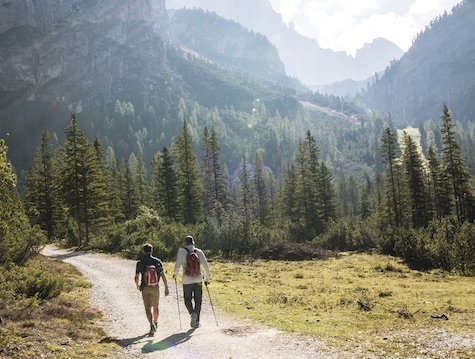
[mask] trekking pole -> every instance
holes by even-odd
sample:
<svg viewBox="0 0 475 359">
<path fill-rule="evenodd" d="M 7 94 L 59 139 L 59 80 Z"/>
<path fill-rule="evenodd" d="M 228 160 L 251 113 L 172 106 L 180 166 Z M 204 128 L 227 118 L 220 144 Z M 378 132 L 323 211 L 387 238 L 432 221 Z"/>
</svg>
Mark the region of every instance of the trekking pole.
<svg viewBox="0 0 475 359">
<path fill-rule="evenodd" d="M 180 310 L 179 299 L 178 292 L 177 281 L 175 277 L 175 280 L 176 293 L 177 301 L 178 313 L 180 325 L 180 330 L 182 330 L 181 317 Z"/>
<path fill-rule="evenodd" d="M 213 304 L 207 282 L 205 282 L 205 284 L 208 294 L 210 302 L 212 309 L 216 324 L 218 327 L 218 322 L 216 316 Z"/>
</svg>

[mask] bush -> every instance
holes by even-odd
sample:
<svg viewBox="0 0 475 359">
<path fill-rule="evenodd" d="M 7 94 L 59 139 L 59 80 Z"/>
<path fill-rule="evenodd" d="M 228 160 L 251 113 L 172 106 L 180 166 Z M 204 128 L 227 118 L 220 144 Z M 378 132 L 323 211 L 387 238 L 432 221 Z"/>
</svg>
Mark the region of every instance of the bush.
<svg viewBox="0 0 475 359">
<path fill-rule="evenodd" d="M 24 263 L 31 257 L 37 253 L 47 239 L 37 226 L 32 228 L 24 211 L 17 193 L 14 188 L 0 186 L 0 266 L 20 265 Z"/>
<path fill-rule="evenodd" d="M 324 248 L 332 250 L 368 250 L 375 247 L 376 243 L 375 239 L 378 237 L 376 229 L 370 219 L 364 220 L 354 218 L 352 219 L 346 219 L 329 223 L 326 232 L 315 239 L 314 242 Z"/>
<path fill-rule="evenodd" d="M 142 245 L 147 242 L 151 243 L 154 247 L 154 254 L 164 260 L 168 260 L 176 258 L 176 254 L 178 250 L 183 244 L 183 239 L 186 235 L 190 234 L 197 239 L 199 246 L 204 246 L 206 242 L 203 237 L 203 225 L 185 225 L 173 222 L 169 223 L 165 221 L 154 211 L 146 207 L 142 207 L 137 217 L 119 224 L 115 224 L 104 231 L 104 235 L 90 239 L 89 248 L 112 253 L 122 253 L 126 258 L 133 259 L 138 259 L 142 254 Z"/>
<path fill-rule="evenodd" d="M 58 296 L 61 292 L 63 288 L 64 282 L 58 274 L 53 274 L 48 268 L 38 264 L 36 260 L 31 260 L 24 266 L 13 265 L 7 270 L 3 270 L 0 276 L 1 289 L 0 290 L 0 297 L 8 302 L 31 298 L 34 300 L 47 300 Z"/>
</svg>

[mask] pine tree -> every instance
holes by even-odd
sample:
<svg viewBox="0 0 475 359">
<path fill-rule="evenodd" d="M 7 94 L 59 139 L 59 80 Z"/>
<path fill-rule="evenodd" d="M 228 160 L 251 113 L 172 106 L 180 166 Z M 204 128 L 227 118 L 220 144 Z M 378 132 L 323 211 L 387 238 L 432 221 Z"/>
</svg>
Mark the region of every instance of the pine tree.
<svg viewBox="0 0 475 359">
<path fill-rule="evenodd" d="M 92 223 L 97 204 L 94 200 L 98 194 L 96 185 L 97 177 L 100 171 L 95 153 L 84 132 L 79 128 L 75 114 L 71 114 L 71 124 L 65 129 L 66 137 L 64 142 L 60 150 L 60 166 L 61 176 L 60 180 L 61 192 L 63 196 L 63 201 L 66 206 L 69 217 L 74 219 L 77 225 L 78 241 L 78 246 L 88 243 Z"/>
<path fill-rule="evenodd" d="M 176 144 L 178 163 L 178 175 L 179 207 L 181 211 L 181 215 L 182 221 L 186 224 L 195 224 L 202 220 L 203 216 L 203 211 L 202 186 L 200 172 L 197 160 L 193 150 L 193 144 L 189 129 L 186 120 L 184 120 L 181 134 L 178 137 Z"/>
<path fill-rule="evenodd" d="M 298 209 L 297 196 L 297 175 L 295 167 L 293 163 L 287 164 L 287 168 L 285 173 L 283 185 L 281 190 L 282 198 L 282 212 L 283 216 L 289 218 L 291 222 L 297 222 L 299 217 Z"/>
<path fill-rule="evenodd" d="M 386 199 L 385 211 L 387 216 L 388 224 L 397 227 L 402 226 L 403 221 L 402 219 L 401 178 L 400 174 L 401 170 L 398 162 L 399 154 L 399 148 L 395 136 L 389 127 L 388 127 L 383 135 L 381 142 L 381 151 L 386 167 L 385 189 Z"/>
<path fill-rule="evenodd" d="M 241 163 L 240 176 L 240 192 L 239 190 L 240 196 L 240 203 L 244 219 L 246 223 L 250 222 L 251 220 L 253 210 L 252 199 L 251 200 L 252 195 L 252 191 L 251 180 L 249 172 L 249 166 L 246 155 L 243 154 Z"/>
<path fill-rule="evenodd" d="M 254 174 L 253 178 L 255 195 L 256 201 L 256 216 L 259 220 L 261 224 L 266 224 L 266 213 L 269 200 L 269 196 L 265 177 L 263 160 L 261 155 L 259 151 L 256 151 L 255 155 L 254 164 Z"/>
<path fill-rule="evenodd" d="M 320 164 L 320 168 L 318 172 L 318 177 L 317 181 L 320 207 L 321 208 L 320 215 L 322 222 L 326 225 L 337 218 L 337 206 L 336 202 L 337 195 L 334 186 L 332 182 L 332 176 L 330 171 L 323 162 Z"/>
<path fill-rule="evenodd" d="M 450 113 L 446 105 L 444 105 L 441 125 L 442 141 L 443 141 L 442 152 L 443 170 L 448 182 L 448 186 L 450 187 L 453 206 L 453 210 L 459 222 L 472 219 L 473 207 L 474 203 L 473 198 L 473 190 L 471 184 L 471 179 L 467 168 L 462 157 L 460 147 L 455 138 L 455 126 L 452 122 Z"/>
<path fill-rule="evenodd" d="M 5 144 L 4 140 L 0 138 L 0 267 L 7 266 L 14 264 L 20 265 L 25 263 L 31 256 L 32 254 L 37 253 L 42 244 L 42 237 L 37 231 L 33 230 L 25 213 L 18 193 L 16 189 L 16 177 L 12 170 L 11 164 L 7 157 L 7 152 L 8 148 Z"/>
<path fill-rule="evenodd" d="M 220 159 L 220 147 L 218 141 L 217 134 L 213 126 L 211 130 L 211 134 L 209 134 L 207 128 L 205 127 L 202 139 L 202 144 L 203 156 L 202 154 L 203 170 L 204 196 L 205 200 L 205 213 L 207 217 L 217 218 L 219 224 L 221 223 L 223 214 L 227 211 L 230 203 L 230 199 L 229 190 L 226 184 L 223 170 Z"/>
<path fill-rule="evenodd" d="M 135 173 L 135 182 L 137 186 L 137 196 L 139 205 L 147 205 L 149 201 L 149 196 L 148 192 L 149 188 L 146 178 L 147 178 L 147 173 L 143 159 L 140 154 L 137 158 Z"/>
<path fill-rule="evenodd" d="M 428 164 L 428 185 L 429 207 L 429 211 L 432 215 L 430 217 L 439 219 L 450 214 L 451 212 L 450 193 L 447 189 L 446 182 L 444 179 L 440 163 L 432 146 L 430 146 L 428 150 L 427 160 Z"/>
<path fill-rule="evenodd" d="M 4 186 L 9 185 L 16 186 L 16 175 L 13 173 L 11 164 L 7 158 L 7 152 L 8 148 L 5 144 L 4 139 L 0 139 L 0 185 Z"/>
<path fill-rule="evenodd" d="M 179 215 L 178 194 L 178 181 L 177 174 L 175 170 L 175 162 L 170 151 L 167 147 L 163 147 L 161 154 L 155 159 L 154 164 L 153 176 L 154 180 L 154 200 L 156 209 L 163 215 L 168 218 L 174 220 L 178 220 Z"/>
<path fill-rule="evenodd" d="M 123 185 L 122 200 L 123 212 L 126 220 L 129 220 L 135 218 L 139 210 L 140 205 L 137 192 L 137 187 L 135 177 L 132 172 L 129 163 L 127 159 L 124 164 L 123 171 Z"/>
<path fill-rule="evenodd" d="M 401 158 L 404 178 L 404 184 L 407 191 L 407 199 L 408 205 L 411 215 L 411 223 L 412 227 L 425 227 L 429 221 L 426 203 L 426 194 L 425 175 L 421 155 L 419 152 L 416 144 L 411 137 L 405 131 L 403 135 L 404 146 L 404 150 Z"/>
<path fill-rule="evenodd" d="M 95 158 L 93 158 L 94 171 L 89 172 L 95 177 L 91 180 L 94 195 L 91 201 L 91 222 L 97 229 L 101 229 L 110 224 L 119 216 L 120 210 L 118 196 L 118 194 L 115 190 L 114 186 L 111 186 L 112 181 L 112 177 L 105 158 L 105 154 L 102 145 L 97 136 L 96 136 L 93 141 L 92 145 L 94 150 Z"/>
<path fill-rule="evenodd" d="M 55 228 L 59 217 L 60 209 L 56 183 L 55 157 L 53 145 L 52 146 L 49 133 L 46 128 L 42 134 L 40 144 L 35 154 L 34 163 L 28 174 L 27 181 L 27 191 L 25 205 L 26 203 L 27 212 L 31 222 L 39 225 L 42 230 L 46 231 L 48 240 L 51 241 L 55 234 Z"/>
</svg>

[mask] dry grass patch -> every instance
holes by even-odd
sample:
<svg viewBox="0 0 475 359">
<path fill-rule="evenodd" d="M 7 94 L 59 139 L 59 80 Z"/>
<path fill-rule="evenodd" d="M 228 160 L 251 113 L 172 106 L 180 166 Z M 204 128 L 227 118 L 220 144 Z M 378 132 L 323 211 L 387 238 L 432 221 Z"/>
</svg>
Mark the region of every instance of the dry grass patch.
<svg viewBox="0 0 475 359">
<path fill-rule="evenodd" d="M 87 290 L 90 286 L 74 267 L 58 260 L 40 257 L 36 261 L 38 266 L 47 266 L 53 273 L 61 275 L 64 280 L 63 292 L 58 297 L 45 301 L 41 301 L 31 298 L 13 302 L 4 300 L 0 306 L 0 314 L 3 322 L 0 326 L 0 358 L 66 358 L 70 359 L 79 358 L 98 358 L 113 357 L 120 349 L 118 345 L 113 343 L 102 343 L 105 333 L 95 324 L 101 317 L 101 313 L 89 307 L 89 295 Z"/>
<path fill-rule="evenodd" d="M 212 263 L 212 284 L 210 288 L 216 304 L 228 312 L 247 319 L 288 331 L 311 335 L 345 347 L 352 347 L 381 356 L 398 353 L 409 355 L 430 354 L 431 358 L 444 357 L 443 342 L 464 357 L 470 357 L 475 354 L 475 290 L 474 279 L 452 275 L 438 271 L 428 273 L 411 270 L 398 259 L 380 255 L 346 253 L 339 257 L 321 261 L 288 262 L 284 261 L 252 261 L 240 263 Z M 442 318 L 444 313 L 449 320 Z M 417 337 L 417 345 L 413 344 Z"/>
</svg>

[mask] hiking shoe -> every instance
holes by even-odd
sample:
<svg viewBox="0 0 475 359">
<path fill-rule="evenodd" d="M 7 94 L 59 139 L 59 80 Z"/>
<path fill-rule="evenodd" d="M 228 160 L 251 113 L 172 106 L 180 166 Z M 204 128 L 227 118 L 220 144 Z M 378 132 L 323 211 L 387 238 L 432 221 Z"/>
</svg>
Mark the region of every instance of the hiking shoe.
<svg viewBox="0 0 475 359">
<path fill-rule="evenodd" d="M 155 325 L 152 324 L 150 327 L 150 331 L 149 334 L 152 335 L 156 332 L 156 328 Z"/>
<path fill-rule="evenodd" d="M 196 326 L 198 315 L 196 313 L 192 313 L 191 316 L 191 321 L 190 326 L 193 328 L 197 327 Z"/>
</svg>

